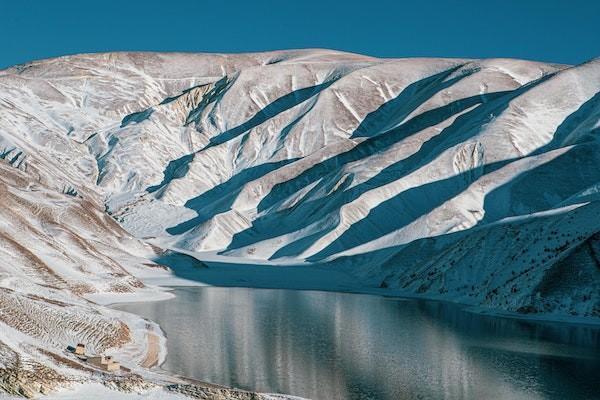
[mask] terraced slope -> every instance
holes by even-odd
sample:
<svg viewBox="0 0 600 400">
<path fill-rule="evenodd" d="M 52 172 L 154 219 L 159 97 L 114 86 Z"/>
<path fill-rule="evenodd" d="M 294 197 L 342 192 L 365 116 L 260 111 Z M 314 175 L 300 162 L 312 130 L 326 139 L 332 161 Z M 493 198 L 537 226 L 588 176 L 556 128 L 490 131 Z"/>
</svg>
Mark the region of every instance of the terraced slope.
<svg viewBox="0 0 600 400">
<path fill-rule="evenodd" d="M 130 272 L 159 268 L 147 258 L 153 256 L 153 250 L 128 234 L 112 219 L 103 212 L 102 204 L 83 198 L 73 190 L 66 193 L 49 187 L 4 161 L 0 161 L 0 290 L 0 390 L 15 394 L 30 396 L 49 391 L 59 386 L 92 378 L 94 372 L 64 355 L 65 347 L 80 342 L 86 343 L 89 352 L 113 352 L 125 349 L 129 355 L 125 362 L 132 367 L 145 356 L 146 345 L 145 331 L 158 328 L 136 316 L 119 313 L 88 300 L 86 296 L 144 292 L 158 294 L 154 289 L 147 287 Z M 101 376 L 96 372 L 96 380 Z"/>
</svg>

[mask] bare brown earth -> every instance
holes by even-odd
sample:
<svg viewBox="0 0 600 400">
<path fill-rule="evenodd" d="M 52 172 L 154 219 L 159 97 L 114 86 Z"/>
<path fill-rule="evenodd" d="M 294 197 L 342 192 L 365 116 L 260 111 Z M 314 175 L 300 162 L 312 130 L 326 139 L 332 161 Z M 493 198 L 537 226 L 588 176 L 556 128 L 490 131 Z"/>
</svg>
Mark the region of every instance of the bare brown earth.
<svg viewBox="0 0 600 400">
<path fill-rule="evenodd" d="M 141 365 L 142 367 L 146 368 L 150 368 L 156 366 L 158 362 L 159 346 L 159 339 L 157 335 L 151 332 L 147 332 L 147 338 L 148 346 L 146 356 Z"/>
</svg>

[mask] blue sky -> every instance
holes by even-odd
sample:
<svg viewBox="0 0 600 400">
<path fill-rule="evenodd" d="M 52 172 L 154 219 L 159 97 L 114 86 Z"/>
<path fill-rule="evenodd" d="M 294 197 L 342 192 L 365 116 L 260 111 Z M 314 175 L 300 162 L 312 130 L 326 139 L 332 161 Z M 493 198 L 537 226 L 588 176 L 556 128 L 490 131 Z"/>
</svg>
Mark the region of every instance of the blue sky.
<svg viewBox="0 0 600 400">
<path fill-rule="evenodd" d="M 261 0 L 232 1 L 152 0 L 89 1 L 55 0 L 0 0 L 0 68 L 30 60 L 75 53 L 120 50 L 235 52 L 293 48 L 324 47 L 386 57 L 433 56 L 456 57 L 511 57 L 574 64 L 600 55 L 600 0 L 573 0 L 567 1 L 545 0 L 472 0 L 456 1 L 328 0 L 279 1 Z"/>
</svg>

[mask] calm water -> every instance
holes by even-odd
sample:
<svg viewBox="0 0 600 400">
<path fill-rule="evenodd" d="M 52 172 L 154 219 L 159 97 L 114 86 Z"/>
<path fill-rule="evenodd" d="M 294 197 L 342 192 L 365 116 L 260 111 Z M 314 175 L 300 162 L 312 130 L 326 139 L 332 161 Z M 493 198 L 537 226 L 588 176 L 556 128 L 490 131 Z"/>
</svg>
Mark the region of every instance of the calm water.
<svg viewBox="0 0 600 400">
<path fill-rule="evenodd" d="M 168 371 L 201 380 L 258 391 L 286 393 L 322 400 L 354 399 L 600 399 L 600 329 L 582 326 L 525 322 L 512 319 L 485 317 L 464 311 L 458 306 L 435 302 L 389 299 L 377 296 L 305 291 L 232 288 L 179 288 L 174 290 L 176 298 L 168 301 L 119 305 L 115 308 L 136 313 L 158 322 L 168 335 L 168 356 L 163 368 Z"/>
</svg>

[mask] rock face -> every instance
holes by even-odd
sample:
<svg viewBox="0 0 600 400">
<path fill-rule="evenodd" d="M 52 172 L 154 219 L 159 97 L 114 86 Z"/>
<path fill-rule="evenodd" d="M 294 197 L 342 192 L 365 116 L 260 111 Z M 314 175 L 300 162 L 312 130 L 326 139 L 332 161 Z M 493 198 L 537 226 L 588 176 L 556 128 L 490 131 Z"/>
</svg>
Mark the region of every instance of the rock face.
<svg viewBox="0 0 600 400">
<path fill-rule="evenodd" d="M 43 306 L 59 313 L 79 314 L 77 329 L 90 329 L 91 343 L 106 349 L 128 340 L 118 319 L 80 297 L 89 294 L 144 290 L 136 275 L 148 269 L 155 250 L 143 241 L 151 237 L 153 246 L 279 262 L 317 264 L 350 272 L 365 286 L 394 289 L 519 312 L 600 317 L 600 197 L 600 142 L 600 59 L 573 67 L 516 60 L 382 59 L 324 50 L 304 50 L 234 55 L 130 53 L 81 55 L 28 63 L 0 72 L 0 298 L 0 322 L 17 332 L 4 345 L 18 352 L 17 333 L 55 346 L 68 339 L 48 334 L 51 319 L 29 329 L 19 325 L 18 303 L 34 311 Z"/>
</svg>

